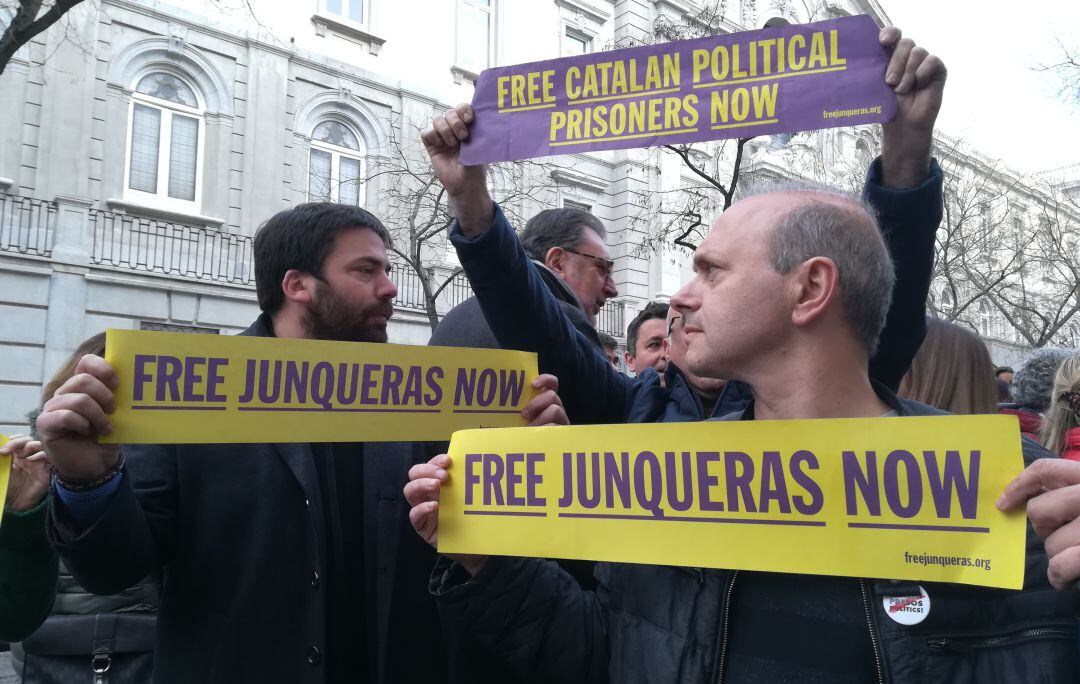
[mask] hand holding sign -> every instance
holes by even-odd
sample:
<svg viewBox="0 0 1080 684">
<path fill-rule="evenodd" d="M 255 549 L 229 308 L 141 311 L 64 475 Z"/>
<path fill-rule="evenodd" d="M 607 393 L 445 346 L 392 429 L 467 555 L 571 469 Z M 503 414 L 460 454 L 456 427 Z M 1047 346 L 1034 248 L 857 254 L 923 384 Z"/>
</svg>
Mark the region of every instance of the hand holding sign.
<svg viewBox="0 0 1080 684">
<path fill-rule="evenodd" d="M 437 178 L 449 195 L 462 228 L 467 236 L 481 232 L 490 225 L 493 217 L 493 206 L 486 184 L 486 169 L 485 165 L 463 166 L 460 161 L 461 144 L 469 137 L 469 131 L 474 119 L 474 112 L 470 104 L 462 104 L 434 119 L 432 127 L 424 131 L 421 136 Z"/>
<path fill-rule="evenodd" d="M 886 72 L 885 81 L 897 94 L 897 113 L 892 122 L 883 123 L 883 173 L 885 186 L 898 188 L 915 187 L 924 181 L 929 171 L 933 130 L 942 102 L 944 84 L 947 76 L 947 70 L 941 59 L 918 46 L 909 38 L 902 38 L 900 28 L 889 26 L 880 31 L 879 39 L 882 45 L 893 50 Z"/>
<path fill-rule="evenodd" d="M 50 467 L 42 448 L 41 442 L 24 435 L 14 435 L 7 443 L 0 447 L 0 456 L 8 456 L 12 457 L 11 473 L 5 506 L 14 511 L 24 511 L 39 505 L 48 490 L 50 482 Z"/>
<path fill-rule="evenodd" d="M 118 385 L 118 379 L 112 366 L 102 358 L 94 355 L 86 355 L 77 364 L 73 376 L 62 385 L 45 405 L 37 421 L 37 428 L 52 463 L 61 476 L 73 480 L 91 480 L 104 474 L 119 459 L 119 447 L 114 445 L 100 445 L 97 436 L 109 434 L 113 429 L 108 416 L 115 409 L 116 403 L 113 391 Z"/>
<path fill-rule="evenodd" d="M 410 520 L 419 536 L 434 548 L 438 547 L 438 504 L 442 486 L 449 480 L 448 469 L 452 462 L 447 454 L 439 454 L 427 463 L 413 466 L 409 473 L 410 480 L 404 488 L 404 494 L 411 507 Z M 569 422 L 557 393 L 559 380 L 551 375 L 539 375 L 533 383 L 533 387 L 540 391 L 523 409 L 522 416 L 529 421 L 529 426 L 565 425 Z M 482 567 L 488 556 L 459 554 L 448 555 L 474 576 Z"/>
<path fill-rule="evenodd" d="M 1044 541 L 1049 563 L 1047 574 L 1052 585 L 1061 590 L 1080 580 L 1080 462 L 1046 457 L 1031 464 L 1008 485 L 997 504 L 998 508 L 1004 511 L 1016 508 L 1026 502 L 1028 515 L 1034 530 Z"/>
</svg>

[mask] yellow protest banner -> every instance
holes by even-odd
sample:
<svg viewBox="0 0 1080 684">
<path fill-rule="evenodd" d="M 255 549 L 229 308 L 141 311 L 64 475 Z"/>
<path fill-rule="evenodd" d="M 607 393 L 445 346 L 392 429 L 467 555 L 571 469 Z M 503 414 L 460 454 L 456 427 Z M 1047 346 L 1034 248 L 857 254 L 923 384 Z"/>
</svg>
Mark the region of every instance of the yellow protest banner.
<svg viewBox="0 0 1080 684">
<path fill-rule="evenodd" d="M 530 387 L 537 374 L 535 353 L 404 345 L 108 330 L 105 359 L 116 369 L 119 380 L 116 411 L 110 416 L 115 431 L 100 440 L 105 443 L 249 443 L 443 440 L 462 428 L 523 426 L 520 411 L 536 392 Z"/>
<path fill-rule="evenodd" d="M 6 503 L 6 498 L 9 482 L 12 460 L 12 456 L 8 455 L 0 455 L 0 524 L 2 524 L 3 518 L 3 514 Z M 10 440 L 6 435 L 0 434 L 0 448 Z"/>
<path fill-rule="evenodd" d="M 440 496 L 439 552 L 601 560 L 636 563 L 896 579 L 941 581 L 1019 589 L 1024 579 L 1025 525 L 1023 512 L 1003 514 L 993 502 L 1023 466 L 1018 425 L 1012 416 L 932 416 L 788 421 L 737 421 L 463 431 L 453 435 L 449 479 Z"/>
</svg>

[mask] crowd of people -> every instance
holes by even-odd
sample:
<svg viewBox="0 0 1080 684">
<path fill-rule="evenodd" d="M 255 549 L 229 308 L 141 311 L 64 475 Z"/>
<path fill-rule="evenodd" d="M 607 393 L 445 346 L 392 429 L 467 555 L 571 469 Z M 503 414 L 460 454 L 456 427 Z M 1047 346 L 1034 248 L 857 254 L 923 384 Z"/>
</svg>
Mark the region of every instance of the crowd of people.
<svg viewBox="0 0 1080 684">
<path fill-rule="evenodd" d="M 719 217 L 694 255 L 694 276 L 667 303 L 651 302 L 629 323 L 623 373 L 615 344 L 595 330 L 597 312 L 616 292 L 603 222 L 581 209 L 550 209 L 536 214 L 519 236 L 489 194 L 484 168 L 463 166 L 458 157 L 475 115 L 467 104 L 436 117 L 422 139 L 457 215 L 450 238 L 476 295 L 445 315 L 430 344 L 535 351 L 541 372 L 522 418 L 531 425 L 834 418 L 1007 412 L 1018 416 L 1026 468 L 1002 493 L 999 509 L 1027 508 L 1026 574 L 1020 591 L 891 578 L 859 578 L 575 561 L 437 554 L 439 493 L 454 467 L 443 443 L 382 443 L 101 445 L 98 438 L 111 432 L 117 377 L 97 335 L 80 348 L 46 388 L 33 435 L 17 437 L 1 449 L 15 458 L 0 539 L 0 639 L 21 643 L 17 668 L 26 681 L 168 682 L 583 682 L 1069 682 L 1078 680 L 1077 601 L 1080 576 L 1080 462 L 1080 357 L 1057 350 L 1038 351 L 1016 372 L 993 368 L 985 345 L 969 330 L 925 316 L 935 234 L 942 215 L 942 171 L 930 154 L 947 74 L 942 61 L 889 26 L 880 40 L 893 53 L 884 78 L 898 95 L 897 119 L 882 126 L 882 156 L 870 165 L 861 197 L 816 184 L 769 185 L 751 189 Z M 243 335 L 385 343 L 395 290 L 387 254 L 391 236 L 377 217 L 358 207 L 313 202 L 278 213 L 260 228 L 254 243 L 257 299 L 262 312 Z M 918 626 L 887 618 L 882 601 L 922 591 L 935 607 Z M 1011 395 L 1000 407 L 1002 381 Z"/>
</svg>

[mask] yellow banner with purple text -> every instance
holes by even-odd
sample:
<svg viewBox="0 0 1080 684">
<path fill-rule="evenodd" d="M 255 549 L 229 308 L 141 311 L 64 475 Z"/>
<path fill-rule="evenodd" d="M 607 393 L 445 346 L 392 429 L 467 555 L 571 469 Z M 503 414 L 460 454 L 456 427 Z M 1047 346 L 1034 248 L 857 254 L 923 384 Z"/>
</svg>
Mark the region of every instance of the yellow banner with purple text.
<svg viewBox="0 0 1080 684">
<path fill-rule="evenodd" d="M 774 421 L 724 421 L 636 425 L 555 427 L 457 432 L 451 442 L 449 478 L 440 495 L 439 552 L 560 558 L 846 576 L 938 581 L 1018 589 L 1023 584 L 1026 524 L 1023 512 L 1001 513 L 993 503 L 1024 466 L 1016 417 L 995 415 Z"/>
<path fill-rule="evenodd" d="M 105 359 L 115 368 L 119 379 L 112 433 L 100 439 L 106 443 L 253 443 L 447 440 L 456 429 L 523 426 L 521 411 L 536 392 L 530 385 L 537 375 L 536 354 L 514 351 L 156 332 L 108 330 Z"/>
</svg>

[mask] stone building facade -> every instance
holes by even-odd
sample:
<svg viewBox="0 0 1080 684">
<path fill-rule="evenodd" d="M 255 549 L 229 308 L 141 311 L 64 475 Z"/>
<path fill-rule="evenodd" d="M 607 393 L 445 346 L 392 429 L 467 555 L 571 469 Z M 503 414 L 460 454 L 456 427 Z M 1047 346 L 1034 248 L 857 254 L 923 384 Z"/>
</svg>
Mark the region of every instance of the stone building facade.
<svg viewBox="0 0 1080 684">
<path fill-rule="evenodd" d="M 64 20 L 20 50 L 0 78 L 0 335 L 0 431 L 24 430 L 26 412 L 38 405 L 41 385 L 83 339 L 106 328 L 183 330 L 227 335 L 244 329 L 257 315 L 250 258 L 252 236 L 260 223 L 280 209 L 315 198 L 358 203 L 378 214 L 386 186 L 366 175 L 393 139 L 406 139 L 444 108 L 471 98 L 473 79 L 485 67 L 576 54 L 649 39 L 658 20 L 683 21 L 703 4 L 692 0 L 309 0 L 294 3 L 218 0 L 171 4 L 154 0 L 101 0 L 77 6 Z M 602 313 L 598 327 L 622 339 L 626 323 L 649 299 L 666 298 L 678 287 L 687 271 L 686 253 L 662 246 L 643 250 L 648 228 L 642 220 L 651 191 L 675 189 L 693 176 L 677 158 L 644 149 L 586 154 L 551 160 L 550 191 L 523 203 L 521 213 L 559 204 L 586 207 L 607 224 L 619 295 Z M 402 269 L 391 342 L 424 344 L 429 334 L 428 318 L 417 305 L 415 278 Z M 721 31 L 758 27 L 777 14 L 799 20 L 790 2 L 726 1 Z M 829 3 L 829 16 L 867 11 L 883 24 L 888 18 L 874 0 Z M 463 279 L 440 295 L 440 312 L 469 295 Z M 454 263 L 444 244 L 427 266 L 446 275 L 453 272 Z M 767 168 L 776 141 L 760 141 L 753 149 L 759 168 Z M 722 154 L 705 145 L 702 154 Z"/>
</svg>

